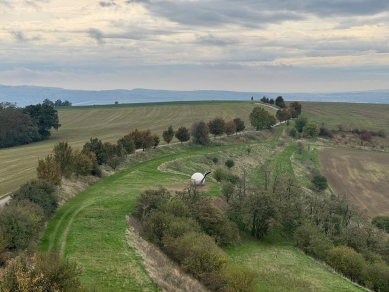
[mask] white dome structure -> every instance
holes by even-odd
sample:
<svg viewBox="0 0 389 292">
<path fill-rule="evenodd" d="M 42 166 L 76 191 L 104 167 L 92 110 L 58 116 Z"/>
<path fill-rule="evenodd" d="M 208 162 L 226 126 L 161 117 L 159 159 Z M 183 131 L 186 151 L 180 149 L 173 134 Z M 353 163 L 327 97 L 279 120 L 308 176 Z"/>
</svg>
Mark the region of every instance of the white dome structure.
<svg viewBox="0 0 389 292">
<path fill-rule="evenodd" d="M 202 185 L 204 183 L 205 179 L 206 176 L 210 173 L 212 172 L 208 171 L 207 171 L 203 174 L 198 172 L 194 173 L 191 177 L 191 184 L 194 185 Z"/>
</svg>

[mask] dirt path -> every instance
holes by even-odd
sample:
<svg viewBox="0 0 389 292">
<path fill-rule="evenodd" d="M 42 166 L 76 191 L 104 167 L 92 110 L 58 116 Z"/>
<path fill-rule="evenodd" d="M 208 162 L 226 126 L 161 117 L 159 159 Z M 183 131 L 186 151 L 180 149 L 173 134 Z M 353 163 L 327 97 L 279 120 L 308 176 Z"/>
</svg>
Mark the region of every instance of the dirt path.
<svg viewBox="0 0 389 292">
<path fill-rule="evenodd" d="M 11 196 L 8 196 L 0 200 L 0 208 L 4 206 L 7 202 L 9 202 L 11 198 L 9 197 Z"/>
</svg>

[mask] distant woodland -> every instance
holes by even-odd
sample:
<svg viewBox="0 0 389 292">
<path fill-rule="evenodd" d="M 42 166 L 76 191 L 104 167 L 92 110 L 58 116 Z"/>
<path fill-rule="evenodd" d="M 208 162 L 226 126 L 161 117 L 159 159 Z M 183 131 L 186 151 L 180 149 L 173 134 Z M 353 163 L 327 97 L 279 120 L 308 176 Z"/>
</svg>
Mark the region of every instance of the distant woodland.
<svg viewBox="0 0 389 292">
<path fill-rule="evenodd" d="M 51 136 L 51 128 L 57 129 L 61 126 L 59 120 L 57 112 L 52 105 L 46 103 L 26 106 L 25 108 L 17 108 L 15 103 L 7 102 L 0 102 L 0 148 L 4 148 L 27 144 L 47 139 Z"/>
</svg>

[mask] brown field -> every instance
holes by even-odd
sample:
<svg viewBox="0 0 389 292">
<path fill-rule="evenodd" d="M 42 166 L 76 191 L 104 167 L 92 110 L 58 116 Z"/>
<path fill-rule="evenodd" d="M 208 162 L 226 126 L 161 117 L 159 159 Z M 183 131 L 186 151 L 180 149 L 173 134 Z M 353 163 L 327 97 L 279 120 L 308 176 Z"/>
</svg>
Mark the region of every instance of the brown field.
<svg viewBox="0 0 389 292">
<path fill-rule="evenodd" d="M 319 162 L 322 172 L 326 176 L 330 186 L 336 194 L 340 194 L 344 193 L 350 196 L 350 200 L 356 205 L 366 210 L 368 215 L 372 217 L 379 215 L 389 215 L 389 155 L 384 153 L 361 151 L 357 151 L 342 149 L 326 148 L 319 151 Z"/>
</svg>

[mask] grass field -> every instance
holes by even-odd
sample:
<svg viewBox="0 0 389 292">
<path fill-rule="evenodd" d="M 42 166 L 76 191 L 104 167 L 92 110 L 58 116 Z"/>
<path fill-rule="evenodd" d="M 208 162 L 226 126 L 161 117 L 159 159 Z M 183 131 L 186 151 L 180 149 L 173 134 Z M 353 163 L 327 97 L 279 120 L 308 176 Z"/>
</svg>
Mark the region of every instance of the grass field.
<svg viewBox="0 0 389 292">
<path fill-rule="evenodd" d="M 124 135 L 136 128 L 141 129 L 148 129 L 160 135 L 171 125 L 176 129 L 181 126 L 190 126 L 193 122 L 201 120 L 207 121 L 218 115 L 228 120 L 238 117 L 244 120 L 247 128 L 249 128 L 249 114 L 255 105 L 249 102 L 200 102 L 184 103 L 168 103 L 144 105 L 95 106 L 91 107 L 74 107 L 59 110 L 58 113 L 61 126 L 58 131 L 52 130 L 52 137 L 48 140 L 22 146 L 4 149 L 0 149 L 0 196 L 15 190 L 22 184 L 35 177 L 38 158 L 43 158 L 51 152 L 55 143 L 62 141 L 68 141 L 71 146 L 79 148 L 91 137 L 97 137 L 104 141 L 115 142 Z M 177 141 L 174 137 L 173 143 Z"/>
<path fill-rule="evenodd" d="M 337 194 L 346 194 L 350 196 L 350 200 L 355 204 L 366 210 L 371 218 L 380 215 L 389 215 L 389 159 L 389 155 L 384 153 L 352 150 L 333 148 L 324 148 L 319 151 L 319 162 L 323 173 L 327 178 L 332 190 Z"/>
<path fill-rule="evenodd" d="M 155 188 L 163 186 L 171 190 L 182 189 L 188 185 L 189 179 L 188 175 L 173 174 L 159 171 L 158 167 L 162 164 L 172 161 L 182 160 L 193 161 L 200 156 L 211 157 L 220 153 L 237 153 L 246 149 L 247 144 L 219 146 L 189 150 L 187 145 L 177 145 L 171 148 L 180 148 L 176 153 L 153 159 L 130 167 L 116 174 L 101 180 L 69 201 L 59 209 L 54 218 L 50 220 L 40 246 L 41 250 L 57 250 L 67 257 L 76 261 L 83 271 L 81 280 L 87 286 L 94 286 L 101 291 L 156 291 L 156 287 L 152 282 L 143 267 L 141 258 L 126 243 L 126 228 L 125 217 L 132 209 L 136 198 L 140 192 L 148 188 Z M 354 286 L 329 272 L 297 251 L 291 246 L 281 246 L 261 245 L 257 243 L 247 243 L 226 250 L 237 263 L 254 269 L 257 273 L 259 281 L 258 291 L 286 291 L 288 287 L 295 291 L 302 287 L 304 291 L 359 291 Z M 219 186 L 215 183 L 207 180 L 205 189 L 210 190 L 210 194 L 218 195 Z M 278 261 L 273 259 L 274 254 L 280 257 Z M 274 276 L 270 277 L 271 272 L 275 272 Z M 188 151 L 182 152 L 185 146 Z M 264 150 L 263 155 L 268 155 Z M 281 275 L 284 280 L 280 280 Z"/>
<path fill-rule="evenodd" d="M 375 130 L 379 130 L 381 129 L 385 130 L 389 128 L 389 104 L 364 104 L 342 103 L 330 103 L 308 102 L 302 102 L 302 111 L 304 115 L 308 116 L 309 120 L 316 122 L 320 125 L 323 121 L 325 126 L 331 129 L 335 129 L 337 124 L 342 124 L 345 128 L 345 130 L 349 130 L 352 128 Z"/>
</svg>

